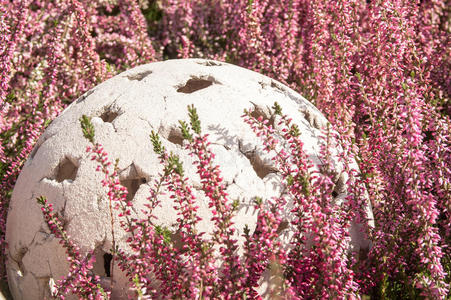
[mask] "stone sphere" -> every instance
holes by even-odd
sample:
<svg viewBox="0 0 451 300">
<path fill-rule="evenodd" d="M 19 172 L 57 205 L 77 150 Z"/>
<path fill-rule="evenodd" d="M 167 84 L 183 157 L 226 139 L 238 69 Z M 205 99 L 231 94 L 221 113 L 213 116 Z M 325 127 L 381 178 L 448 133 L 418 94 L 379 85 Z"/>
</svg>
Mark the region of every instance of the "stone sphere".
<svg viewBox="0 0 451 300">
<path fill-rule="evenodd" d="M 273 79 L 231 64 L 201 59 L 187 59 L 158 62 L 140 66 L 122 73 L 100 84 L 76 100 L 55 119 L 44 132 L 24 166 L 14 188 L 7 221 L 8 258 L 7 263 L 8 281 L 14 299 L 44 299 L 50 296 L 49 282 L 58 280 L 68 272 L 65 250 L 46 225 L 36 198 L 44 195 L 61 218 L 68 233 L 84 253 L 94 249 L 96 260 L 93 271 L 108 284 L 108 253 L 112 247 L 111 222 L 106 188 L 102 186 L 103 173 L 96 171 L 97 162 L 91 160 L 85 148 L 90 144 L 83 136 L 79 120 L 83 114 L 89 116 L 94 124 L 96 141 L 103 145 L 111 160 L 117 159 L 121 184 L 128 188 L 128 199 L 133 202 L 135 212 L 139 214 L 149 198 L 151 184 L 163 169 L 148 137 L 152 130 L 158 132 L 166 149 L 180 156 L 189 182 L 193 187 L 202 220 L 197 228 L 199 232 L 211 233 L 213 228 L 208 201 L 201 189 L 201 182 L 192 159 L 185 147 L 178 120 L 188 120 L 187 106 L 194 104 L 200 117 L 203 133 L 208 133 L 215 161 L 220 167 L 230 199 L 238 199 L 240 204 L 234 222 L 240 245 L 244 242 L 240 237 L 246 224 L 254 231 L 257 215 L 252 204 L 256 197 L 267 199 L 284 193 L 280 175 L 267 154 L 263 150 L 262 144 L 242 118 L 244 109 L 253 109 L 253 114 L 274 121 L 274 115 L 271 108 L 276 100 L 299 127 L 306 153 L 317 168 L 321 163 L 319 157 L 321 132 L 327 124 L 325 117 L 308 101 L 288 87 Z M 172 199 L 167 195 L 162 198 L 162 205 L 154 211 L 160 225 L 173 228 L 177 218 Z M 129 293 L 127 278 L 115 266 L 113 299 L 126 299 Z M 337 170 L 336 198 L 345 197 L 347 177 L 334 157 Z M 353 247 L 368 247 L 368 243 L 358 229 L 359 223 L 350 228 Z M 120 248 L 126 249 L 126 234 L 115 221 L 115 239 Z M 290 224 L 280 234 L 285 246 L 289 247 L 290 229 Z M 289 223 L 289 210 L 281 212 Z"/>
</svg>

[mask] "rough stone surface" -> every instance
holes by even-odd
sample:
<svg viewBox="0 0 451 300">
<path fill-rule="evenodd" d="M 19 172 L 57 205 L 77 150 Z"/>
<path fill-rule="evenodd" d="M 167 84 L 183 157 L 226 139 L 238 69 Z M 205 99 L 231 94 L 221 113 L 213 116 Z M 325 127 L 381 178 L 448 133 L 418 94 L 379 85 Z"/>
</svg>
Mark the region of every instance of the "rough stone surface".
<svg viewBox="0 0 451 300">
<path fill-rule="evenodd" d="M 36 198 L 45 195 L 65 221 L 65 228 L 82 250 L 96 249 L 97 261 L 94 270 L 107 283 L 103 258 L 111 248 L 112 241 L 107 196 L 101 184 L 102 174 L 95 171 L 96 163 L 91 161 L 85 151 L 88 142 L 82 135 L 79 120 L 83 114 L 90 116 L 95 127 L 97 141 L 103 144 L 111 159 L 118 158 L 121 182 L 128 188 L 137 212 L 149 195 L 150 183 L 161 169 L 149 138 L 151 130 L 158 132 L 168 150 L 178 154 L 184 162 L 184 167 L 194 186 L 203 219 L 198 229 L 209 233 L 212 229 L 207 201 L 200 189 L 201 184 L 187 151 L 183 149 L 178 120 L 187 120 L 187 105 L 194 104 L 201 119 L 203 132 L 209 134 L 216 161 L 221 167 L 230 197 L 241 201 L 235 224 L 238 234 L 242 234 L 245 223 L 255 229 L 256 213 L 250 206 L 257 195 L 267 199 L 281 194 L 280 177 L 262 150 L 260 141 L 240 117 L 244 109 L 254 108 L 257 114 L 270 118 L 272 104 L 277 101 L 299 126 L 306 151 L 315 164 L 320 164 L 318 138 L 327 121 L 315 107 L 291 89 L 270 78 L 230 64 L 197 59 L 159 62 L 140 66 L 118 75 L 92 89 L 68 107 L 59 117 L 54 120 L 41 137 L 19 176 L 12 197 L 7 224 L 7 238 L 9 253 L 7 266 L 10 289 L 15 299 L 49 299 L 49 279 L 57 280 L 67 273 L 67 264 L 64 250 L 45 224 Z M 169 227 L 175 223 L 176 217 L 171 200 L 167 196 L 162 201 L 163 205 L 155 212 L 161 224 Z M 127 282 L 116 266 L 114 298 L 125 298 Z M 337 162 L 337 198 L 345 197 L 346 174 L 342 173 Z M 358 224 L 351 228 L 353 247 L 369 247 L 358 230 Z M 116 227 L 116 239 L 124 247 L 125 233 Z M 287 245 L 290 235 L 289 227 L 280 234 Z M 264 281 L 260 290 L 264 292 Z M 284 213 L 289 221 L 289 213 Z"/>
</svg>

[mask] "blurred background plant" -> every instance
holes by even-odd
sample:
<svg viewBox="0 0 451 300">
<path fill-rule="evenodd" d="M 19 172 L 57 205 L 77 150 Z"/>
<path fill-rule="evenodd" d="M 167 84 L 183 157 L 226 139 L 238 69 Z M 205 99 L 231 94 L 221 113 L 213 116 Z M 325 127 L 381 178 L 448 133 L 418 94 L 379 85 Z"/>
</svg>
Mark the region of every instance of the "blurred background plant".
<svg viewBox="0 0 451 300">
<path fill-rule="evenodd" d="M 451 71 L 451 2 L 447 0 L 414 1 L 410 0 L 349 0 L 345 1 L 301 0 L 280 1 L 274 0 L 63 0 L 0 0 L 0 146 L 0 191 L 1 203 L 0 224 L 1 260 L 5 258 L 4 230 L 8 206 L 14 184 L 23 164 L 43 130 L 67 105 L 95 85 L 128 68 L 151 61 L 176 58 L 199 57 L 221 60 L 242 66 L 277 79 L 293 88 L 318 107 L 331 122 L 339 134 L 347 158 L 355 157 L 363 174 L 355 179 L 368 191 L 375 216 L 375 229 L 367 228 L 373 246 L 370 251 L 359 256 L 354 270 L 360 293 L 379 298 L 450 298 L 448 285 L 451 280 L 451 191 L 450 119 Z M 5 276 L 4 263 L 0 261 L 0 275 Z"/>
</svg>

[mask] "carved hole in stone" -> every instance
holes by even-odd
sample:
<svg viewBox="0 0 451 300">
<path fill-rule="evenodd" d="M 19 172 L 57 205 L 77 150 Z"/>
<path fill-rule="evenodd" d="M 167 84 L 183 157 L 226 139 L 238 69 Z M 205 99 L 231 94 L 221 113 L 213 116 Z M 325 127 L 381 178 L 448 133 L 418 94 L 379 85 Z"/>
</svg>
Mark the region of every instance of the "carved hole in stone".
<svg viewBox="0 0 451 300">
<path fill-rule="evenodd" d="M 337 182 L 336 180 L 334 188 L 332 194 L 332 195 L 334 198 L 338 196 L 340 194 L 346 191 L 346 181 L 345 176 L 342 172 L 338 177 Z"/>
<path fill-rule="evenodd" d="M 254 104 L 254 108 L 251 113 L 251 116 L 256 119 L 257 119 L 262 116 L 263 120 L 267 120 L 270 122 L 267 124 L 271 125 L 274 129 L 275 119 L 275 115 L 268 115 L 268 113 L 266 112 L 260 107 Z"/>
<path fill-rule="evenodd" d="M 78 167 L 72 160 L 67 157 L 65 157 L 59 164 L 57 168 L 55 177 L 54 179 L 58 182 L 62 182 L 65 180 L 71 180 L 71 181 L 75 180 L 78 169 Z"/>
<path fill-rule="evenodd" d="M 95 261 L 92 270 L 94 274 L 102 277 L 110 277 L 111 273 L 111 267 L 112 255 L 102 250 L 101 246 L 97 247 L 99 248 L 96 248 L 93 255 L 95 256 Z"/>
<path fill-rule="evenodd" d="M 147 175 L 143 174 L 141 169 L 133 163 L 125 169 L 120 172 L 120 184 L 126 188 L 128 192 L 127 197 L 127 201 L 132 201 L 141 184 L 145 184 L 147 181 Z"/>
<path fill-rule="evenodd" d="M 257 152 L 258 151 L 254 148 L 255 149 L 249 149 L 249 147 L 245 145 L 243 145 L 241 140 L 238 140 L 238 148 L 241 153 L 248 159 L 255 172 L 258 177 L 262 179 L 271 173 L 277 173 L 278 171 L 276 168 L 269 163 L 263 160 Z"/>
<path fill-rule="evenodd" d="M 100 116 L 103 121 L 111 123 L 118 115 L 118 113 L 107 110 Z"/>
<path fill-rule="evenodd" d="M 149 71 L 145 71 L 134 74 L 127 75 L 126 77 L 130 80 L 135 80 L 140 81 L 142 80 L 149 75 L 152 74 L 152 71 L 148 70 Z"/>
<path fill-rule="evenodd" d="M 286 229 L 287 229 L 289 224 L 288 221 L 284 220 L 282 221 L 281 221 L 277 229 L 276 233 L 279 234 Z"/>
<path fill-rule="evenodd" d="M 104 269 L 106 277 L 111 277 L 111 265 L 113 257 L 112 254 L 106 253 L 103 256 L 104 265 Z"/>
<path fill-rule="evenodd" d="M 176 233 L 171 233 L 171 240 L 173 244 L 176 249 L 183 250 L 183 246 L 182 239 L 181 235 L 179 231 L 174 232 Z M 184 252 L 186 251 L 181 251 Z"/>
<path fill-rule="evenodd" d="M 214 81 L 214 80 L 209 78 L 207 79 L 195 78 L 191 78 L 182 86 L 177 89 L 177 92 L 181 93 L 185 93 L 189 94 L 208 87 L 212 85 Z"/>
<path fill-rule="evenodd" d="M 182 133 L 180 129 L 175 127 L 172 127 L 170 130 L 169 134 L 167 139 L 172 143 L 177 144 L 183 146 L 183 138 Z"/>
<path fill-rule="evenodd" d="M 317 129 L 322 129 L 325 125 L 322 124 L 320 119 L 319 118 L 315 116 L 314 112 L 310 110 L 308 108 L 300 111 L 304 114 L 304 116 L 305 118 L 311 126 Z"/>
<path fill-rule="evenodd" d="M 143 184 L 147 182 L 145 178 L 143 177 L 140 177 L 136 178 L 127 178 L 123 180 L 120 180 L 121 185 L 122 185 L 127 188 L 128 193 L 127 196 L 127 201 L 132 201 L 141 184 Z"/>
<path fill-rule="evenodd" d="M 223 64 L 221 63 L 209 60 L 205 61 L 199 62 L 195 62 L 200 65 L 209 66 L 222 66 Z"/>
<path fill-rule="evenodd" d="M 262 179 L 271 173 L 276 173 L 277 171 L 270 165 L 266 163 L 262 160 L 260 156 L 258 156 L 255 152 L 251 152 L 249 153 L 245 153 L 245 155 L 249 160 L 252 166 L 258 177 Z"/>
</svg>

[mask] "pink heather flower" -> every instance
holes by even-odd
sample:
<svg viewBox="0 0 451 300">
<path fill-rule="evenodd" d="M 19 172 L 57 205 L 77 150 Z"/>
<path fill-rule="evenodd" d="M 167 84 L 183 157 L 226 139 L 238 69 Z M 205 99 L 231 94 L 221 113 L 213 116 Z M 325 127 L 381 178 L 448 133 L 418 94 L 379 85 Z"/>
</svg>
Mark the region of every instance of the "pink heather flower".
<svg viewBox="0 0 451 300">
<path fill-rule="evenodd" d="M 166 190 L 177 202 L 182 237 L 193 250 L 189 259 L 165 241 L 162 229 L 146 226 L 147 220 L 133 220 L 129 204 L 121 200 L 126 190 L 120 185 L 103 149 L 90 150 L 105 176 L 104 185 L 115 209 L 121 210 L 120 224 L 136 236 L 129 241 L 136 251 L 134 259 L 127 259 L 118 251 L 118 261 L 134 282 L 134 288 L 146 298 L 159 294 L 146 275 L 151 269 L 163 281 L 162 290 L 170 292 L 171 279 L 179 288 L 177 296 L 194 295 L 202 290 L 197 283 L 203 278 L 208 281 L 202 294 L 213 297 L 239 286 L 250 297 L 256 297 L 253 286 L 267 263 L 276 261 L 288 266 L 290 278 L 284 291 L 294 298 L 310 294 L 355 297 L 358 285 L 361 293 L 370 294 L 382 289 L 384 278 L 408 289 L 418 288 L 424 297 L 445 299 L 449 294 L 450 274 L 446 274 L 451 260 L 450 194 L 451 158 L 449 145 L 451 78 L 449 70 L 451 65 L 450 13 L 444 0 L 414 2 L 404 1 L 276 1 L 272 0 L 208 1 L 167 0 L 151 2 L 130 0 L 108 1 L 0 1 L 0 167 L 1 227 L 0 243 L 5 254 L 4 229 L 10 193 L 22 166 L 44 129 L 70 102 L 100 82 L 122 70 L 157 58 L 202 57 L 228 61 L 279 79 L 304 95 L 326 115 L 339 135 L 340 158 L 349 176 L 349 197 L 343 201 L 343 207 L 334 212 L 325 205 L 332 200 L 322 191 L 331 191 L 331 182 L 326 163 L 322 174 L 310 172 L 311 166 L 302 154 L 302 144 L 287 135 L 292 122 L 285 120 L 287 128 L 277 139 L 265 120 L 246 120 L 263 141 L 265 150 L 278 149 L 277 161 L 285 179 L 293 177 L 302 180 L 289 186 L 291 197 L 296 199 L 297 206 L 292 213 L 298 217 L 292 224 L 298 232 L 298 247 L 288 254 L 279 250 L 270 224 L 278 224 L 277 216 L 261 211 L 258 218 L 262 234 L 254 237 L 249 232 L 248 255 L 243 262 L 234 254 L 231 205 L 205 136 L 198 135 L 190 148 L 198 159 L 198 170 L 215 215 L 217 242 L 224 242 L 222 253 L 229 255 L 223 278 L 213 263 L 213 252 L 207 251 L 203 239 L 194 235 L 196 208 L 183 176 L 163 174 L 161 180 L 154 183 L 148 205 L 148 220 L 153 220 L 152 209 L 158 205 L 158 196 Z M 344 254 L 348 240 L 346 228 L 351 220 L 365 222 L 369 217 L 364 209 L 366 194 L 371 199 L 376 227 L 362 228 L 371 240 L 372 249 L 352 258 L 353 270 Z M 308 238 L 320 250 L 313 253 L 303 248 Z M 227 283 L 227 277 L 240 275 L 242 279 Z M 354 157 L 361 173 L 348 164 Z M 175 273 L 161 267 L 164 262 L 173 269 Z M 328 156 L 327 142 L 321 153 Z M 265 254 L 277 252 L 275 260 Z M 89 269 L 89 258 L 81 274 Z M 312 231 L 314 236 L 308 237 L 303 233 Z M 301 215 L 302 211 L 312 212 L 309 216 Z M 6 274 L 1 264 L 0 275 Z M 319 287 L 312 291 L 313 282 Z"/>
</svg>

